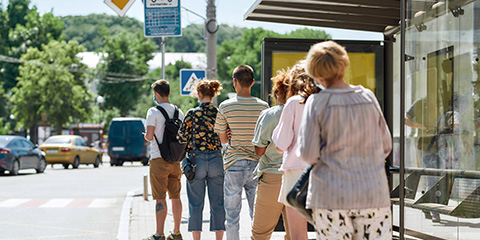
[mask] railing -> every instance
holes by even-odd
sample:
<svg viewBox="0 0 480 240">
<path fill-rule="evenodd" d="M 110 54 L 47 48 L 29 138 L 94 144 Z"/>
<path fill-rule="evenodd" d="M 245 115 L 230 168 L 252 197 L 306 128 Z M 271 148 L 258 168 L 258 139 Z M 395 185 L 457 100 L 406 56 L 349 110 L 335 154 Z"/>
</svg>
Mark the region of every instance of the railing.
<svg viewBox="0 0 480 240">
<path fill-rule="evenodd" d="M 472 179 L 480 179 L 480 171 L 459 170 L 447 169 L 415 168 L 405 168 L 405 173 L 410 175 L 405 180 L 405 196 L 404 201 L 406 206 L 427 211 L 431 211 L 462 218 L 480 218 L 480 186 L 477 187 L 464 199 L 456 206 L 448 206 L 448 201 L 449 201 L 453 184 L 455 178 Z M 416 196 L 419 183 L 421 176 L 440 176 L 440 179 L 416 200 Z M 397 204 L 401 201 L 399 193 L 399 187 L 396 187 L 391 193 L 391 200 L 392 204 Z M 390 173 L 399 173 L 399 168 L 394 167 L 390 168 Z"/>
</svg>

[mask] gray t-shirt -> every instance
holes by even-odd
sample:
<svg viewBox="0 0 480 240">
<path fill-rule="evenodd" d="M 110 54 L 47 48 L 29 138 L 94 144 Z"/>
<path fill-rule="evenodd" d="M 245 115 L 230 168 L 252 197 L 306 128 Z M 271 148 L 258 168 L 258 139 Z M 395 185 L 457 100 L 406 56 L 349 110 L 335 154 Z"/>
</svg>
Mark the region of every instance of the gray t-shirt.
<svg viewBox="0 0 480 240">
<path fill-rule="evenodd" d="M 266 151 L 260 158 L 259 163 L 256 168 L 254 174 L 259 177 L 265 172 L 272 173 L 281 174 L 282 172 L 278 170 L 282 163 L 282 155 L 276 151 L 276 147 L 272 140 L 272 135 L 273 131 L 278 124 L 281 114 L 282 114 L 283 106 L 278 105 L 267 109 L 261 112 L 256 124 L 255 129 L 254 137 L 251 143 L 255 146 L 262 147 L 266 147 Z"/>
</svg>

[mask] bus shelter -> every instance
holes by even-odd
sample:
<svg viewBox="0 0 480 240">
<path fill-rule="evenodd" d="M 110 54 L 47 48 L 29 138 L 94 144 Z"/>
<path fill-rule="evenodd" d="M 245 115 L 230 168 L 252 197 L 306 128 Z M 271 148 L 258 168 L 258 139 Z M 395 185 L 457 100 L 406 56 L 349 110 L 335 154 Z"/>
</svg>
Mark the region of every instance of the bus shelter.
<svg viewBox="0 0 480 240">
<path fill-rule="evenodd" d="M 480 228 L 480 69 L 479 61 L 480 45 L 480 0 L 267 0 L 257 0 L 245 14 L 244 19 L 249 20 L 368 31 L 382 33 L 384 38 L 381 43 L 365 42 L 371 49 L 360 47 L 361 55 L 375 54 L 372 64 L 373 74 L 359 74 L 349 82 L 356 84 L 370 84 L 382 105 L 383 111 L 393 135 L 394 143 L 393 152 L 389 158 L 392 207 L 393 211 L 394 235 L 401 239 L 407 239 L 411 236 L 423 239 L 477 239 Z M 295 59 L 311 45 L 321 40 L 296 40 L 296 45 L 290 40 L 265 39 L 262 53 L 262 83 L 264 96 L 268 95 L 270 78 L 279 66 L 294 64 L 288 59 Z M 337 41 L 351 51 L 362 41 Z M 290 49 L 289 44 L 297 48 Z"/>
</svg>

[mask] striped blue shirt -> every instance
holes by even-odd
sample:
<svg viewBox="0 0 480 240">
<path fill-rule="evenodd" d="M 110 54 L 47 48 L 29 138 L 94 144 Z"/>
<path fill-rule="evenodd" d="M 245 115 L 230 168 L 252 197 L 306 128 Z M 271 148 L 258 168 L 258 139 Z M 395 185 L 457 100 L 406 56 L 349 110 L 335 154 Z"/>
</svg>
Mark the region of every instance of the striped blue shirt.
<svg viewBox="0 0 480 240">
<path fill-rule="evenodd" d="M 215 131 L 221 133 L 225 132 L 229 128 L 231 129 L 232 137 L 228 145 L 224 159 L 224 165 L 225 169 L 231 166 L 238 160 L 249 160 L 258 161 L 259 158 L 255 155 L 252 140 L 254 137 L 254 132 L 257 119 L 262 111 L 268 108 L 268 104 L 264 101 L 254 97 L 238 97 L 226 100 L 220 104 L 215 126 Z"/>
</svg>

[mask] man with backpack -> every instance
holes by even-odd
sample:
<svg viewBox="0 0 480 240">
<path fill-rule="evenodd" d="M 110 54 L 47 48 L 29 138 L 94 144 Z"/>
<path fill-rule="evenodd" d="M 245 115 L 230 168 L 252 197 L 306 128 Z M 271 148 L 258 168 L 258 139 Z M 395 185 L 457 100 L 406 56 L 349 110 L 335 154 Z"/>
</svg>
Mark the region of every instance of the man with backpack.
<svg viewBox="0 0 480 240">
<path fill-rule="evenodd" d="M 170 88 L 168 81 L 164 80 L 159 80 L 150 85 L 154 91 L 154 100 L 158 106 L 150 108 L 147 113 L 146 120 L 146 129 L 145 140 L 154 142 L 151 145 L 150 176 L 153 197 L 156 201 L 156 232 L 146 240 L 167 240 L 182 239 L 180 228 L 182 209 L 182 203 L 180 198 L 181 182 L 180 182 L 182 174 L 179 161 L 181 159 L 173 159 L 175 154 L 169 151 L 164 150 L 165 142 L 172 146 L 174 145 L 170 141 L 177 141 L 172 139 L 168 139 L 168 129 L 175 128 L 174 124 L 182 121 L 185 115 L 174 105 L 169 102 Z M 174 228 L 172 233 L 166 238 L 164 234 L 164 225 L 167 214 L 166 195 L 167 191 L 172 203 L 172 210 L 174 221 Z M 167 115 L 168 119 L 164 116 Z"/>
</svg>

